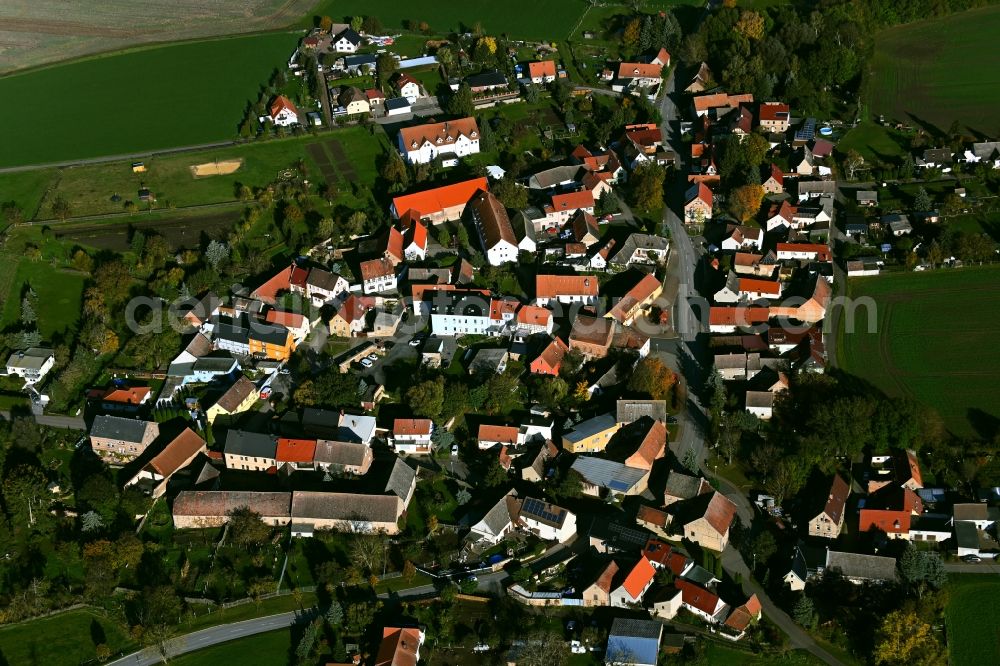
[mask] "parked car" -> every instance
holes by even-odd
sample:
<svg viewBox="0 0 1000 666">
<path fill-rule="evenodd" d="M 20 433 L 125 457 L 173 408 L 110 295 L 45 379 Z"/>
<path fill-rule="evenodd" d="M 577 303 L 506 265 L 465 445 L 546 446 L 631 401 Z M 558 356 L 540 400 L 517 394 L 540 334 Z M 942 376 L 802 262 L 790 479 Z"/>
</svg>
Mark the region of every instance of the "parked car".
<svg viewBox="0 0 1000 666">
<path fill-rule="evenodd" d="M 372 361 L 368 358 L 367 357 L 360 360 L 361 364 L 361 365 L 366 368 L 370 368 L 374 365 Z"/>
<path fill-rule="evenodd" d="M 453 444 L 451 448 L 451 455 L 452 457 L 456 457 L 458 456 L 459 448 L 457 444 Z"/>
<path fill-rule="evenodd" d="M 970 554 L 960 557 L 964 562 L 971 563 L 978 563 L 982 561 L 982 558 L 974 554 Z"/>
<path fill-rule="evenodd" d="M 475 653 L 482 653 L 490 651 L 490 646 L 487 644 L 478 644 L 473 647 L 472 651 Z"/>
<path fill-rule="evenodd" d="M 366 358 L 372 361 L 374 361 L 378 360 L 379 356 L 375 353 L 370 353 Z"/>
<path fill-rule="evenodd" d="M 584 654 L 587 652 L 586 648 L 582 645 L 580 641 L 576 640 L 572 640 L 570 643 L 571 649 L 571 653 L 576 654 Z"/>
</svg>

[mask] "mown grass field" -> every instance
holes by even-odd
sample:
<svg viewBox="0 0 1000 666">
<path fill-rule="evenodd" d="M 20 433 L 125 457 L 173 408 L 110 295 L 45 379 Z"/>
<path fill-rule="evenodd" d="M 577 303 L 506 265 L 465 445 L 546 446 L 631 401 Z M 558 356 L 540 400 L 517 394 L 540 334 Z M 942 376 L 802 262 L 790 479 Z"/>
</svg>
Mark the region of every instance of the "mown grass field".
<svg viewBox="0 0 1000 666">
<path fill-rule="evenodd" d="M 991 574 L 952 574 L 950 578 L 950 596 L 946 616 L 950 663 L 954 666 L 979 666 L 983 664 L 995 664 L 1000 662 L 1000 579 Z"/>
<path fill-rule="evenodd" d="M 82 296 L 85 277 L 77 273 L 54 269 L 46 262 L 21 259 L 16 265 L 2 312 L 2 327 L 18 323 L 21 315 L 21 294 L 29 284 L 38 296 L 36 311 L 38 329 L 44 340 L 51 341 L 57 338 L 65 340 L 74 333 L 81 312 Z"/>
<path fill-rule="evenodd" d="M 221 664 L 239 664 L 243 666 L 278 666 L 291 663 L 292 649 L 291 631 L 286 629 L 247 637 L 194 652 L 171 660 L 172 664 L 179 666 L 217 666 Z"/>
<path fill-rule="evenodd" d="M 850 150 L 855 150 L 863 156 L 868 164 L 874 164 L 901 161 L 907 149 L 906 139 L 901 134 L 879 124 L 869 121 L 860 123 L 848 132 L 844 136 L 837 144 L 836 151 L 842 155 L 846 155 Z"/>
<path fill-rule="evenodd" d="M 905 122 L 926 122 L 945 133 L 955 120 L 976 131 L 993 137 L 1000 126 L 1000 49 L 996 49 L 996 35 L 1000 29 L 1000 7 L 993 6 L 894 28 L 887 30 L 878 36 L 871 66 L 872 74 L 867 82 L 866 95 L 872 114 L 881 114 Z"/>
<path fill-rule="evenodd" d="M 875 332 L 868 333 L 869 308 L 857 306 L 853 323 L 845 316 L 839 334 L 838 354 L 840 368 L 869 382 L 890 396 L 910 396 L 938 411 L 951 431 L 960 436 L 973 436 L 992 429 L 1000 415 L 1000 393 L 996 389 L 996 377 L 1000 375 L 1000 356 L 992 352 L 996 332 L 1000 324 L 1000 267 L 970 267 L 959 269 L 942 269 L 921 273 L 901 273 L 850 280 L 848 292 L 851 299 L 870 297 L 875 305 Z"/>
<path fill-rule="evenodd" d="M 0 99 L 19 101 L 0 106 L 0 122 L 6 129 L 0 167 L 90 158 L 232 139 L 249 100 L 253 99 L 274 68 L 283 67 L 301 34 L 288 32 L 263 34 L 142 49 L 93 58 L 0 78 Z"/>
<path fill-rule="evenodd" d="M 255 187 L 265 186 L 276 179 L 280 171 L 294 167 L 300 158 L 305 160 L 310 179 L 317 182 L 323 176 L 309 151 L 310 145 L 337 142 L 351 158 L 354 179 L 370 187 L 375 181 L 377 160 L 387 144 L 380 132 L 373 138 L 366 128 L 350 127 L 321 135 L 279 139 L 188 153 L 165 155 L 144 159 L 146 173 L 133 173 L 130 160 L 80 166 L 0 174 L 0 201 L 14 200 L 24 210 L 26 219 L 52 219 L 50 204 L 59 195 L 70 203 L 73 217 L 122 213 L 124 200 L 136 201 L 139 187 L 145 185 L 157 196 L 157 208 L 192 206 L 237 201 L 237 183 Z M 231 174 L 195 178 L 190 170 L 193 165 L 228 160 L 243 160 L 243 165 Z M 110 200 L 117 193 L 123 200 L 116 202 Z"/>
<path fill-rule="evenodd" d="M 101 616 L 89 611 L 80 610 L 63 613 L 52 617 L 0 628 L 0 663 L 14 665 L 76 666 L 86 663 L 96 663 L 96 645 L 103 642 L 114 653 L 132 646 L 132 642 L 116 624 Z"/>
</svg>

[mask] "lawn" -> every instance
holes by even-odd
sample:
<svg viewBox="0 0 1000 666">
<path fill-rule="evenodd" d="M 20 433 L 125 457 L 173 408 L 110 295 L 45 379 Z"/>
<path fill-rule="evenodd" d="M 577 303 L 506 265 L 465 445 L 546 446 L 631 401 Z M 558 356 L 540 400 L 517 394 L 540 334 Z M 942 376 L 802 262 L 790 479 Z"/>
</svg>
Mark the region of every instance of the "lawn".
<svg viewBox="0 0 1000 666">
<path fill-rule="evenodd" d="M 861 154 L 868 163 L 889 162 L 901 161 L 906 144 L 900 134 L 874 122 L 865 121 L 845 134 L 843 138 L 837 143 L 837 152 L 844 156 L 851 150 L 855 150 Z"/>
<path fill-rule="evenodd" d="M 873 115 L 883 114 L 897 120 L 933 126 L 937 131 L 946 132 L 955 120 L 976 131 L 992 136 L 1000 125 L 1000 49 L 995 48 L 995 37 L 1000 27 L 1000 7 L 994 6 L 888 29 L 879 35 L 871 64 L 872 74 L 867 82 L 867 101 Z"/>
<path fill-rule="evenodd" d="M 131 647 L 131 641 L 118 625 L 99 614 L 84 610 L 76 610 L 45 618 L 0 628 L 0 664 L 45 664 L 49 666 L 75 666 L 95 660 L 96 654 L 95 649 L 97 644 L 106 644 L 113 654 Z"/>
<path fill-rule="evenodd" d="M 55 176 L 54 172 L 50 170 L 40 170 L 36 171 L 17 172 L 0 174 L 0 203 L 14 202 L 20 209 L 24 219 L 31 219 L 39 208 L 47 188 L 52 184 Z"/>
<path fill-rule="evenodd" d="M 0 153 L 0 167 L 68 160 L 154 150 L 224 140 L 233 138 L 246 106 L 275 68 L 284 66 L 298 39 L 299 33 L 281 32 L 139 49 L 8 76 L 0 79 L 0 99 L 18 99 L 20 104 L 0 106 L 0 125 L 17 130 L 7 132 L 4 148 Z"/>
<path fill-rule="evenodd" d="M 171 660 L 177 666 L 216 666 L 220 664 L 233 664 L 238 663 L 242 666 L 276 666 L 289 663 L 293 646 L 290 630 L 286 629 L 256 635 L 236 640 L 200 650 Z"/>
<path fill-rule="evenodd" d="M 786 664 L 790 666 L 804 666 L 823 663 L 804 650 L 793 650 L 783 655 L 775 654 L 754 654 L 750 652 L 723 645 L 710 640 L 706 645 L 703 662 L 712 666 L 761 666 L 779 664 Z"/>
<path fill-rule="evenodd" d="M 9 290 L 1 292 L 8 295 L 4 304 L 2 323 L 4 327 L 18 323 L 21 313 L 21 294 L 27 284 L 38 294 L 36 313 L 38 329 L 44 340 L 51 342 L 54 336 L 72 336 L 81 311 L 84 277 L 77 273 L 55 270 L 47 262 L 22 259 L 19 263 Z"/>
<path fill-rule="evenodd" d="M 848 292 L 851 299 L 870 297 L 874 306 L 875 332 L 868 333 L 870 308 L 856 306 L 853 326 L 844 316 L 846 330 L 839 331 L 838 355 L 840 367 L 870 382 L 889 396 L 909 396 L 938 411 L 951 431 L 958 436 L 990 435 L 1000 414 L 1000 397 L 995 388 L 995 379 L 1000 371 L 1000 356 L 987 352 L 992 346 L 994 333 L 1000 323 L 1000 269 L 994 267 L 943 269 L 921 273 L 902 273 L 850 280 Z"/>
<path fill-rule="evenodd" d="M 950 579 L 950 597 L 946 612 L 946 616 L 950 661 L 955 666 L 973 666 L 1000 662 L 1000 577 L 987 574 L 973 574 L 957 575 L 951 574 Z"/>
<path fill-rule="evenodd" d="M 355 180 L 369 186 L 375 183 L 377 157 L 383 149 L 382 132 L 373 138 L 367 129 L 350 127 L 319 135 L 278 139 L 175 155 L 162 155 L 143 160 L 146 172 L 133 174 L 131 160 L 47 170 L 51 189 L 42 202 L 38 219 L 52 218 L 50 206 L 55 197 L 61 196 L 70 203 L 73 216 L 96 215 L 123 212 L 123 200 L 138 202 L 138 188 L 146 186 L 156 195 L 158 208 L 177 207 L 237 201 L 237 184 L 262 187 L 276 180 L 281 171 L 294 167 L 300 158 L 305 160 L 310 180 L 318 182 L 323 174 L 312 153 L 318 149 L 322 155 L 324 145 L 337 142 L 350 157 Z M 191 169 L 196 164 L 241 160 L 243 165 L 231 174 L 195 178 Z M 347 180 L 347 174 L 332 169 L 336 178 Z M 122 201 L 111 201 L 116 193 Z M 6 176 L 0 175 L 1 188 Z"/>
</svg>

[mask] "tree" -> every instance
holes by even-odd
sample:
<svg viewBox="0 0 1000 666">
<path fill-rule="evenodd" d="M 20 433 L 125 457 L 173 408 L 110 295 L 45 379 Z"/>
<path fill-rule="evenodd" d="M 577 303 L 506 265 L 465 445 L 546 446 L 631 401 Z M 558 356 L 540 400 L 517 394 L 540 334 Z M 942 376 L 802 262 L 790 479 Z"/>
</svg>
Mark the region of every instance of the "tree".
<svg viewBox="0 0 1000 666">
<path fill-rule="evenodd" d="M 568 395 L 569 387 L 566 381 L 559 377 L 554 377 L 550 378 L 540 378 L 536 386 L 535 397 L 539 403 L 548 408 L 553 409 L 561 405 Z"/>
<path fill-rule="evenodd" d="M 934 636 L 930 625 L 924 621 L 913 611 L 895 610 L 886 615 L 881 623 L 873 655 L 877 664 L 891 664 L 926 665 L 943 663 L 940 646 Z"/>
<path fill-rule="evenodd" d="M 742 13 L 734 28 L 738 33 L 750 40 L 760 41 L 763 37 L 765 32 L 765 23 L 762 15 L 753 11 L 747 10 Z"/>
<path fill-rule="evenodd" d="M 401 191 L 407 187 L 409 183 L 409 175 L 406 166 L 398 152 L 392 150 L 388 156 L 382 170 L 382 176 L 390 185 L 391 191 Z"/>
<path fill-rule="evenodd" d="M 792 610 L 792 616 L 795 621 L 802 626 L 807 628 L 811 628 L 815 625 L 816 617 L 815 605 L 810 597 L 803 593 L 796 602 Z"/>
<path fill-rule="evenodd" d="M 557 482 L 549 487 L 550 494 L 558 500 L 578 498 L 583 494 L 583 477 L 575 470 L 569 469 L 562 474 Z"/>
<path fill-rule="evenodd" d="M 20 206 L 14 201 L 7 201 L 0 204 L 0 210 L 2 213 L 5 220 L 10 224 L 15 224 L 21 222 L 23 219 L 23 212 Z"/>
<path fill-rule="evenodd" d="M 37 319 L 36 311 L 37 299 L 37 295 L 35 291 L 29 287 L 22 300 L 21 307 L 22 308 L 20 318 L 22 324 L 29 326 L 36 323 Z"/>
<path fill-rule="evenodd" d="M 934 268 L 944 260 L 944 252 L 936 238 L 929 243 L 927 250 L 927 259 Z"/>
<path fill-rule="evenodd" d="M 402 574 L 402 577 L 409 582 L 413 579 L 416 574 L 416 568 L 412 561 L 406 560 L 404 563 Z"/>
<path fill-rule="evenodd" d="M 528 189 L 517 183 L 516 179 L 510 175 L 506 175 L 492 186 L 492 192 L 505 207 L 511 209 L 521 209 L 527 206 L 528 202 Z"/>
<path fill-rule="evenodd" d="M 472 498 L 471 494 L 466 488 L 462 488 L 455 496 L 456 502 L 461 506 L 463 506 L 469 502 Z"/>
<path fill-rule="evenodd" d="M 452 243 L 452 237 L 449 231 L 445 228 L 441 228 L 438 233 L 437 236 L 438 243 L 445 248 L 450 248 Z"/>
<path fill-rule="evenodd" d="M 407 401 L 415 415 L 434 419 L 441 415 L 444 402 L 444 380 L 442 376 L 432 380 L 427 380 L 410 388 L 406 394 Z"/>
<path fill-rule="evenodd" d="M 922 598 L 927 585 L 939 590 L 947 581 L 947 573 L 939 553 L 919 550 L 913 544 L 908 544 L 899 560 L 899 568 L 902 579 Z"/>
<path fill-rule="evenodd" d="M 470 86 L 466 83 L 462 83 L 458 91 L 449 97 L 446 106 L 446 111 L 450 114 L 457 116 L 464 117 L 471 116 L 474 110 L 472 92 Z"/>
<path fill-rule="evenodd" d="M 339 627 L 343 624 L 344 618 L 344 613 L 343 608 L 339 602 L 335 600 L 333 600 L 325 615 L 325 619 L 329 623 L 331 627 Z"/>
<path fill-rule="evenodd" d="M 350 551 L 352 560 L 369 572 L 374 574 L 380 569 L 386 561 L 386 556 L 388 541 L 384 534 L 359 534 L 352 540 Z"/>
<path fill-rule="evenodd" d="M 694 449 L 689 447 L 685 452 L 682 462 L 683 467 L 691 473 L 696 475 L 700 473 L 698 457 Z"/>
<path fill-rule="evenodd" d="M 365 20 L 363 16 L 358 15 L 351 17 L 350 22 L 351 28 L 356 32 L 360 32 L 363 26 L 364 20 Z"/>
<path fill-rule="evenodd" d="M 211 240 L 205 250 L 205 258 L 214 270 L 218 271 L 223 264 L 230 258 L 230 246 L 226 243 L 215 240 Z"/>
<path fill-rule="evenodd" d="M 932 208 L 932 203 L 929 195 L 925 188 L 921 185 L 918 189 L 915 195 L 913 207 L 915 211 L 921 212 L 930 211 Z"/>
<path fill-rule="evenodd" d="M 638 363 L 629 379 L 628 386 L 629 390 L 650 395 L 653 400 L 665 400 L 669 397 L 677 382 L 677 375 L 657 357 L 647 356 Z"/>
<path fill-rule="evenodd" d="M 301 638 L 296 648 L 296 655 L 301 663 L 306 663 L 310 661 L 315 647 L 320 634 L 320 629 L 316 622 L 311 622 L 305 629 Z"/>
<path fill-rule="evenodd" d="M 228 531 L 230 541 L 243 548 L 258 547 L 267 542 L 271 535 L 271 528 L 262 519 L 260 514 L 247 507 L 241 507 L 229 512 Z"/>
<path fill-rule="evenodd" d="M 470 240 L 467 228 L 464 224 L 459 223 L 456 232 L 455 238 L 459 247 L 466 249 L 470 249 Z"/>
<path fill-rule="evenodd" d="M 319 26 L 320 30 L 324 32 L 331 32 L 333 25 L 333 19 L 329 16 L 325 15 L 320 18 Z"/>
<path fill-rule="evenodd" d="M 630 180 L 632 187 L 632 201 L 637 208 L 648 211 L 658 208 L 662 205 L 663 197 L 663 187 L 666 175 L 665 169 L 661 166 L 652 162 L 644 162 L 636 168 Z"/>
<path fill-rule="evenodd" d="M 376 65 L 379 79 L 383 86 L 387 85 L 392 76 L 398 70 L 398 63 L 392 53 L 387 52 L 379 54 Z"/>
<path fill-rule="evenodd" d="M 796 460 L 789 458 L 782 458 L 775 466 L 771 475 L 765 480 L 764 488 L 775 500 L 779 507 L 786 499 L 797 492 L 804 482 L 803 471 Z"/>
<path fill-rule="evenodd" d="M 50 205 L 53 216 L 63 221 L 72 215 L 72 208 L 69 202 L 61 195 L 57 195 Z"/>
<path fill-rule="evenodd" d="M 498 458 L 494 457 L 489 464 L 484 477 L 483 482 L 487 487 L 494 488 L 506 483 L 508 478 L 508 473 L 500 464 Z"/>
<path fill-rule="evenodd" d="M 540 630 L 527 637 L 520 648 L 517 663 L 524 666 L 561 666 L 566 663 L 568 649 L 561 636 L 552 631 Z"/>
<path fill-rule="evenodd" d="M 854 180 L 857 172 L 865 163 L 864 157 L 856 150 L 850 149 L 844 163 L 845 170 L 848 180 Z"/>
<path fill-rule="evenodd" d="M 346 626 L 349 633 L 355 635 L 360 635 L 366 630 L 373 621 L 375 616 L 382 603 L 373 603 L 366 601 L 365 602 L 353 603 L 348 606 L 347 611 L 347 621 Z"/>
<path fill-rule="evenodd" d="M 747 222 L 753 219 L 759 210 L 765 194 L 765 191 L 762 185 L 751 184 L 736 188 L 731 194 L 729 199 L 730 211 L 740 222 Z"/>
<path fill-rule="evenodd" d="M 454 63 L 454 53 L 449 46 L 442 46 L 437 50 L 436 55 L 437 59 L 444 69 L 446 74 L 449 72 L 451 67 Z"/>
<path fill-rule="evenodd" d="M 637 18 L 633 18 L 627 24 L 623 33 L 623 44 L 627 50 L 631 51 L 638 47 L 640 41 L 642 24 L 641 19 Z"/>
</svg>

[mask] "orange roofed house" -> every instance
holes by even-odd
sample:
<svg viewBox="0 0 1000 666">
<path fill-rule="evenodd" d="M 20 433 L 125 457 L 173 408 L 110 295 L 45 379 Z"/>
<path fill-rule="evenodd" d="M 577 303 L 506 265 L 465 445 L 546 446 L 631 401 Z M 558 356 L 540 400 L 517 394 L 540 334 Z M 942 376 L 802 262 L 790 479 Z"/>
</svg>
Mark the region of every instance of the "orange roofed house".
<svg viewBox="0 0 1000 666">
<path fill-rule="evenodd" d="M 758 116 L 759 126 L 765 131 L 769 133 L 783 133 L 788 131 L 790 124 L 790 108 L 788 104 L 777 102 L 764 102 L 759 106 Z"/>
<path fill-rule="evenodd" d="M 185 428 L 182 432 L 168 442 L 154 455 L 145 462 L 125 484 L 125 486 L 137 485 L 153 497 L 160 497 L 165 493 L 168 481 L 174 473 L 190 464 L 198 454 L 206 450 L 206 442 L 190 428 Z"/>
<path fill-rule="evenodd" d="M 416 666 L 419 660 L 419 650 L 425 638 L 424 632 L 418 628 L 384 627 L 383 636 L 375 661 L 375 666 Z"/>
<path fill-rule="evenodd" d="M 286 464 L 291 470 L 306 469 L 314 469 L 314 465 L 316 450 L 316 440 L 279 438 L 277 444 L 275 458 L 278 468 Z"/>
<path fill-rule="evenodd" d="M 611 607 L 626 608 L 636 604 L 641 604 L 643 597 L 653 583 L 657 571 L 647 558 L 640 558 L 621 584 L 611 592 L 610 597 Z"/>
<path fill-rule="evenodd" d="M 445 122 L 425 124 L 399 129 L 398 144 L 401 154 L 412 164 L 424 164 L 429 163 L 439 156 L 451 155 L 458 157 L 480 153 L 480 135 L 475 118 L 468 117 Z"/>
<path fill-rule="evenodd" d="M 555 81 L 557 74 L 556 62 L 549 60 L 528 62 L 526 80 L 537 85 L 544 85 Z"/>
<path fill-rule="evenodd" d="M 713 212 L 713 192 L 703 183 L 693 184 L 686 194 L 686 202 L 684 206 L 684 220 L 686 224 L 693 225 L 699 225 L 712 218 Z"/>
<path fill-rule="evenodd" d="M 569 349 L 565 343 L 558 337 L 554 337 L 538 356 L 530 362 L 529 369 L 532 374 L 558 376 L 563 358 Z"/>
<path fill-rule="evenodd" d="M 269 108 L 269 117 L 272 123 L 277 126 L 286 127 L 299 124 L 299 119 L 300 113 L 293 103 L 286 97 L 282 95 L 278 95 L 272 101 Z"/>
<path fill-rule="evenodd" d="M 536 278 L 535 303 L 539 306 L 545 307 L 554 302 L 565 304 L 579 303 L 583 305 L 595 305 L 600 291 L 597 276 L 579 275 L 550 275 L 538 274 Z"/>
<path fill-rule="evenodd" d="M 577 211 L 582 210 L 589 214 L 594 214 L 595 199 L 592 191 L 584 189 L 580 191 L 553 195 L 550 204 L 544 205 L 543 210 L 545 214 L 546 224 L 563 226 Z"/>
<path fill-rule="evenodd" d="M 434 427 L 432 420 L 428 419 L 418 419 L 396 418 L 393 423 L 392 436 L 389 443 L 398 453 L 417 454 L 427 454 L 431 452 Z"/>
<path fill-rule="evenodd" d="M 88 397 L 100 399 L 102 408 L 109 411 L 117 411 L 134 412 L 147 403 L 153 395 L 150 387 L 130 387 L 110 388 L 106 390 L 100 389 L 90 392 Z"/>
<path fill-rule="evenodd" d="M 481 177 L 393 198 L 390 212 L 394 218 L 400 219 L 407 214 L 434 224 L 460 220 L 468 203 L 479 190 L 488 190 L 488 181 L 486 177 Z"/>
</svg>

